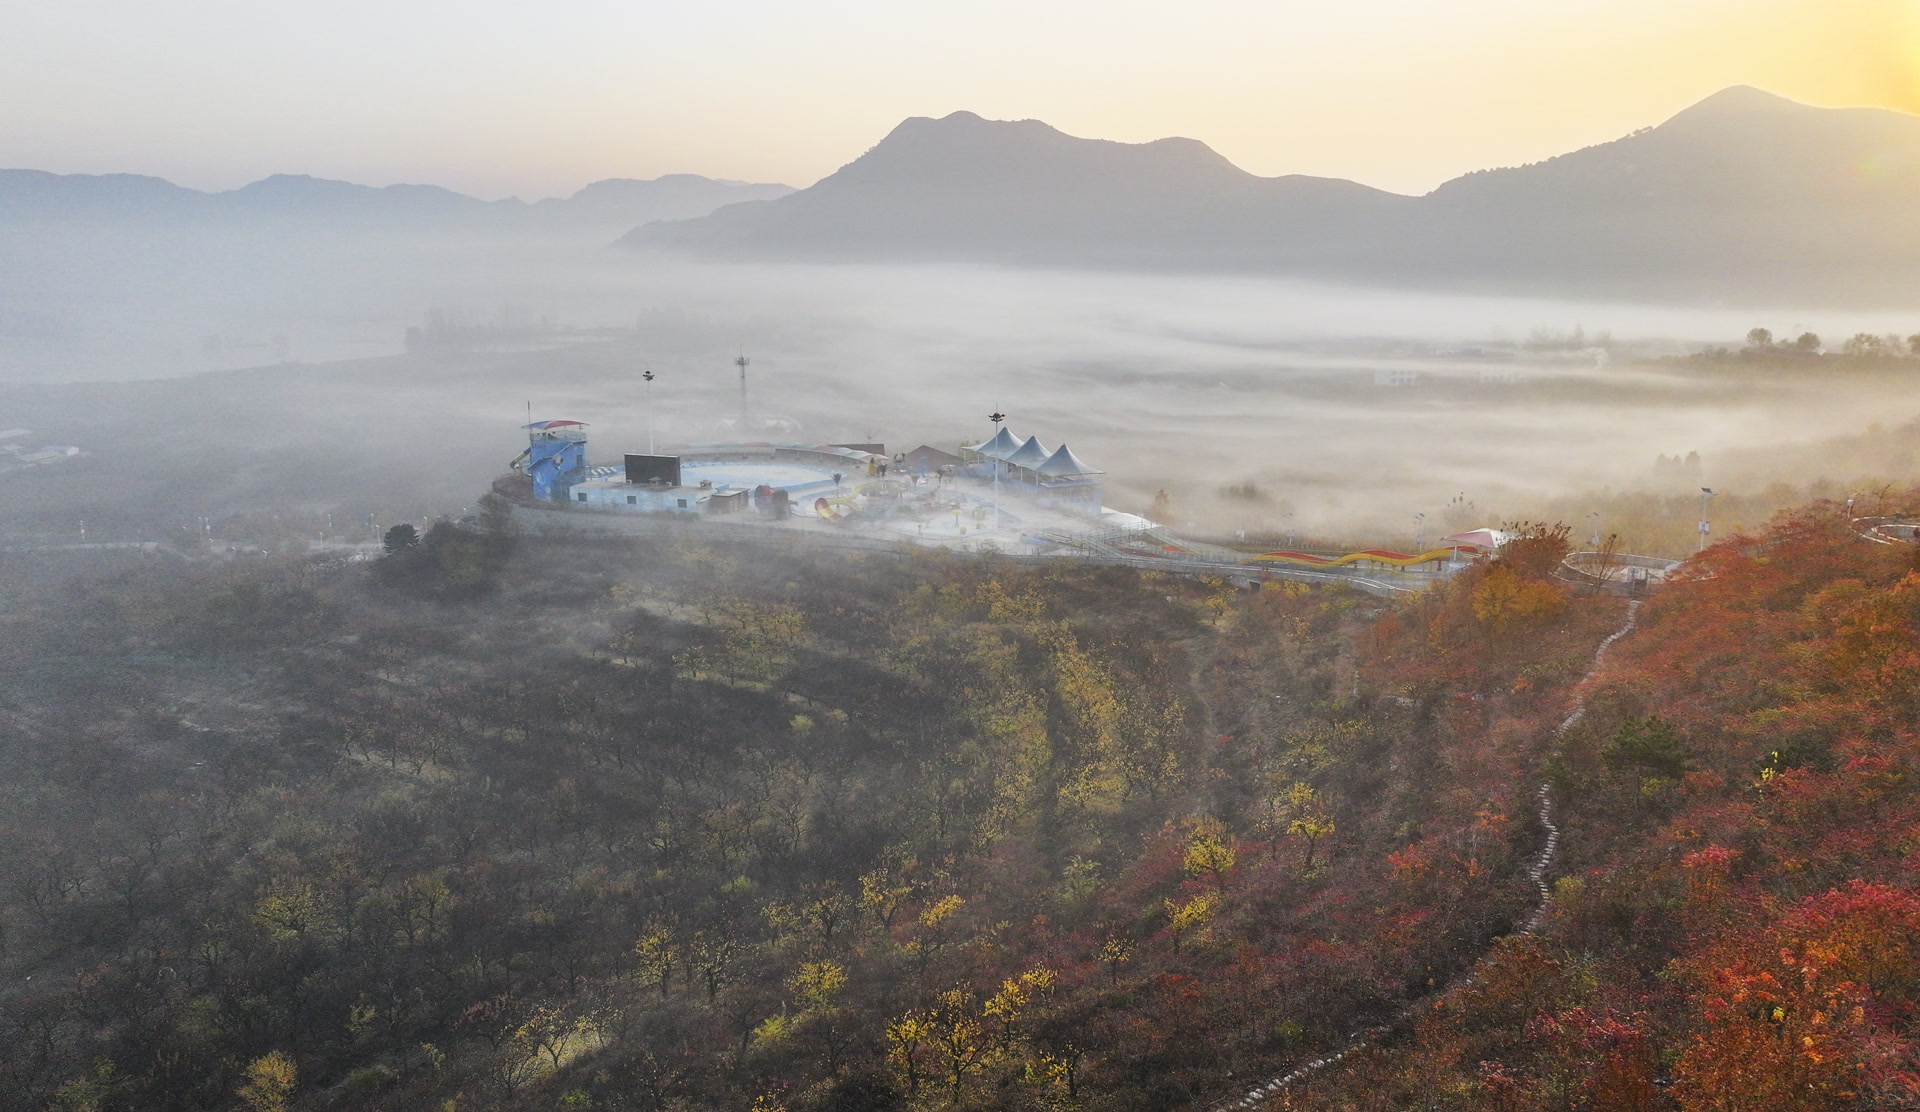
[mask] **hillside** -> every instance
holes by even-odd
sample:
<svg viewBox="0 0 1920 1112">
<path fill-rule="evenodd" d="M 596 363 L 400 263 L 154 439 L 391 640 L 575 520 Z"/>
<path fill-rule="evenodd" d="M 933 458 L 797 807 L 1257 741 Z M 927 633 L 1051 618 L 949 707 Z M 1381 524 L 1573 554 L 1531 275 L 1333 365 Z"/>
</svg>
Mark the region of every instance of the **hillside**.
<svg viewBox="0 0 1920 1112">
<path fill-rule="evenodd" d="M 1695 578 L 1647 601 L 1564 722 L 1599 648 L 1629 617 L 1620 600 L 1573 595 L 1546 579 L 1565 534 L 1536 528 L 1503 557 L 1403 606 L 1300 586 L 1256 592 L 1117 570 L 713 547 L 697 529 L 672 542 L 519 541 L 443 527 L 374 567 L 290 562 L 201 570 L 174 562 L 6 600 L 0 747 L 9 836 L 0 840 L 0 1012 L 23 1037 L 0 1042 L 8 1108 L 412 1108 L 1199 1109 L 1362 1041 L 1266 1104 L 1295 1107 L 1810 1109 L 1901 1106 L 1911 1092 L 1920 905 L 1912 895 L 1915 585 L 1905 551 L 1860 542 L 1821 504 L 1708 551 Z M 1555 893 L 1535 932 L 1531 861 Z"/>
<path fill-rule="evenodd" d="M 1340 1075 L 1314 1079 L 1292 1092 L 1298 1107 L 1335 1106 L 1344 1095 L 1366 1092 L 1389 1108 L 1445 1091 L 1459 1096 L 1443 1108 L 1851 1109 L 1908 1107 L 1920 1090 L 1914 1025 L 1920 984 L 1919 911 L 1911 856 L 1916 817 L 1914 699 L 1919 578 L 1911 548 L 1862 543 L 1828 502 L 1783 517 L 1762 535 L 1720 543 L 1698 560 L 1695 578 L 1655 597 L 1587 694 L 1588 715 L 1556 741 L 1530 739 L 1545 780 L 1564 809 L 1565 855 L 1550 917 L 1540 935 L 1499 944 L 1478 982 L 1411 1016 L 1399 1044 L 1353 1056 Z"/>
<path fill-rule="evenodd" d="M 967 113 L 906 121 L 864 155 L 814 186 L 778 200 L 732 207 L 702 219 L 637 228 L 621 243 L 747 257 L 864 258 L 963 258 L 996 261 L 1269 270 L 1325 277 L 1514 289 L 1540 283 L 1583 292 L 1840 300 L 1868 293 L 1891 276 L 1913 277 L 1920 233 L 1920 119 L 1887 110 L 1810 108 L 1751 88 L 1725 89 L 1655 128 L 1533 165 L 1469 174 L 1413 199 L 1339 180 L 1249 175 L 1193 139 L 1131 145 L 1074 138 L 1036 121 L 992 122 Z"/>
</svg>

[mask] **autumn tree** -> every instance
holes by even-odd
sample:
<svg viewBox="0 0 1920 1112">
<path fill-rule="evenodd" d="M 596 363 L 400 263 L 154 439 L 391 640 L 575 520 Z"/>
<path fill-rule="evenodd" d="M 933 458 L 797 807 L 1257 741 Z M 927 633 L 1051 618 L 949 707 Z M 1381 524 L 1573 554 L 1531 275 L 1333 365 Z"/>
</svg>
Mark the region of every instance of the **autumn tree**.
<svg viewBox="0 0 1920 1112">
<path fill-rule="evenodd" d="M 1216 819 L 1208 817 L 1195 821 L 1189 835 L 1183 857 L 1183 867 L 1189 876 L 1201 878 L 1214 887 L 1221 887 L 1236 864 L 1236 854 L 1223 825 Z"/>
<path fill-rule="evenodd" d="M 297 1070 L 293 1059 L 284 1052 L 276 1050 L 250 1062 L 245 1071 L 246 1080 L 237 1093 L 253 1112 L 285 1112 L 296 1086 Z"/>
</svg>

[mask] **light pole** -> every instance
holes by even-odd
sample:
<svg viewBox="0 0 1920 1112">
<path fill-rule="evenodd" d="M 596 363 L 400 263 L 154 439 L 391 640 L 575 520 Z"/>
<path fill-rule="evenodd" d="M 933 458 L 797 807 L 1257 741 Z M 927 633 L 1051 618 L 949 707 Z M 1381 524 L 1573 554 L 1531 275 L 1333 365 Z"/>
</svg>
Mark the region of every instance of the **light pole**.
<svg viewBox="0 0 1920 1112">
<path fill-rule="evenodd" d="M 1590 548 L 1597 551 L 1600 546 L 1600 537 L 1598 529 L 1598 523 L 1600 515 L 1598 511 L 1589 512 L 1590 524 Z"/>
<path fill-rule="evenodd" d="M 642 375 L 645 385 L 645 401 L 647 413 L 646 417 L 648 440 L 648 455 L 655 455 L 654 416 L 653 407 L 651 399 L 651 387 L 656 375 L 648 368 Z"/>
<path fill-rule="evenodd" d="M 747 369 L 750 364 L 750 360 L 742 354 L 734 361 L 740 372 L 740 413 L 741 433 L 743 440 L 746 436 L 749 417 L 747 385 Z"/>
<path fill-rule="evenodd" d="M 1424 520 L 1426 515 L 1422 512 L 1414 515 L 1416 531 L 1414 550 L 1416 554 L 1424 552 Z"/>
<path fill-rule="evenodd" d="M 1857 492 L 1851 493 L 1846 502 L 1847 515 L 1850 522 L 1853 520 L 1855 504 L 1857 497 Z"/>
<path fill-rule="evenodd" d="M 1715 492 L 1711 488 L 1701 487 L 1700 519 L 1698 524 L 1699 544 L 1698 551 L 1704 551 L 1710 532 L 1710 524 L 1707 519 L 1708 505 Z"/>
<path fill-rule="evenodd" d="M 993 530 L 997 536 L 999 525 L 1000 471 L 1001 460 L 990 456 L 993 475 L 992 487 L 993 497 Z M 996 430 L 993 439 L 997 440 L 998 433 L 1006 415 L 997 409 L 989 417 Z"/>
<path fill-rule="evenodd" d="M 1294 547 L 1295 539 L 1295 527 L 1293 523 L 1294 515 L 1291 511 L 1284 514 L 1286 539 L 1287 548 L 1290 550 Z"/>
</svg>

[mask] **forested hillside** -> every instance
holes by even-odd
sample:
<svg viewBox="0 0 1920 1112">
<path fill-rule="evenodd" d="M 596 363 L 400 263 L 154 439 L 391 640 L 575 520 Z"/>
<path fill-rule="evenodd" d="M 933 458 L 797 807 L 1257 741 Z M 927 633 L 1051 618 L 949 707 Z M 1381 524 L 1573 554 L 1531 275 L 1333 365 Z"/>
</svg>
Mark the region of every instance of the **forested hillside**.
<svg viewBox="0 0 1920 1112">
<path fill-rule="evenodd" d="M 1903 860 L 1920 818 L 1909 799 L 1920 589 L 1899 550 L 1862 543 L 1819 508 L 1709 551 L 1695 580 L 1666 589 L 1608 654 L 1579 725 L 1557 732 L 1600 641 L 1623 625 L 1626 604 L 1551 583 L 1565 532 L 1536 527 L 1499 562 L 1398 607 L 1341 590 L 1230 585 L 1060 564 L 719 547 L 700 539 L 559 542 L 439 529 L 379 564 L 161 564 L 10 597 L 0 649 L 0 1020 L 0 1106 L 25 1109 L 1163 1109 L 1211 1106 L 1373 1030 L 1363 1049 L 1272 1098 L 1298 1107 L 1891 1108 L 1907 1099 L 1917 902 Z M 1552 910 L 1539 934 L 1516 935 L 1537 905 L 1525 865 L 1545 842 L 1535 794 L 1546 782 L 1562 829 Z"/>
<path fill-rule="evenodd" d="M 1394 1039 L 1291 1091 L 1294 1107 L 1501 1109 L 1890 1109 L 1919 1107 L 1920 897 L 1913 855 L 1920 833 L 1915 714 L 1920 711 L 1920 563 L 1911 547 L 1869 544 L 1851 532 L 1841 506 L 1825 502 L 1782 517 L 1761 536 L 1724 541 L 1694 562 L 1692 576 L 1647 603 L 1636 632 L 1612 649 L 1580 722 L 1540 754 L 1542 773 L 1561 805 L 1567 835 L 1550 917 L 1540 935 L 1500 941 L 1476 981 L 1416 1011 Z M 1381 625 L 1382 633 L 1417 631 L 1405 616 Z"/>
</svg>

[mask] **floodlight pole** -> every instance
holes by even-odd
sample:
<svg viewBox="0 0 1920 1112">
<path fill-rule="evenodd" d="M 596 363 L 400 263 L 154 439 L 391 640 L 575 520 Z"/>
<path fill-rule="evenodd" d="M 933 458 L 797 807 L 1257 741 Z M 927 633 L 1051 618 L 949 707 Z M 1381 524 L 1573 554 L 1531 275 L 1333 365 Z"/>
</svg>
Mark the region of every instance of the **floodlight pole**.
<svg viewBox="0 0 1920 1112">
<path fill-rule="evenodd" d="M 656 375 L 649 369 L 644 371 L 642 376 L 645 383 L 647 419 L 648 447 L 648 455 L 656 455 L 655 444 L 654 421 L 654 412 L 651 397 L 651 388 Z"/>
<path fill-rule="evenodd" d="M 1598 527 L 1598 521 L 1600 516 L 1598 511 L 1589 512 L 1590 526 L 1590 549 L 1597 551 L 1600 546 Z"/>
<path fill-rule="evenodd" d="M 749 411 L 748 404 L 747 379 L 747 369 L 751 361 L 742 353 L 734 362 L 739 369 L 740 379 L 740 430 L 744 438 L 748 430 Z"/>
<path fill-rule="evenodd" d="M 1704 551 L 1710 532 L 1710 524 L 1707 518 L 1708 506 L 1711 499 L 1717 493 L 1710 488 L 1701 487 L 1701 496 L 1700 519 L 1697 527 L 1699 535 L 1699 546 L 1697 551 Z"/>
<path fill-rule="evenodd" d="M 1414 548 L 1416 554 L 1424 551 L 1424 526 L 1425 514 L 1421 512 L 1414 515 L 1416 529 L 1415 544 Z"/>
<path fill-rule="evenodd" d="M 994 457 L 989 457 L 992 462 L 993 478 L 992 488 L 993 492 L 993 531 L 997 535 L 999 527 L 1000 471 L 1001 461 Z M 997 410 L 989 416 L 996 430 L 993 439 L 997 439 L 1001 424 L 1005 417 L 1005 413 Z"/>
</svg>

